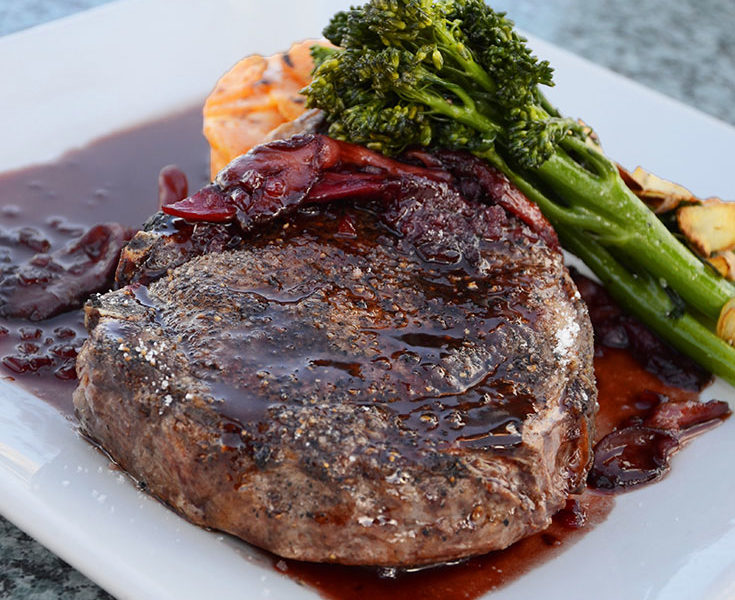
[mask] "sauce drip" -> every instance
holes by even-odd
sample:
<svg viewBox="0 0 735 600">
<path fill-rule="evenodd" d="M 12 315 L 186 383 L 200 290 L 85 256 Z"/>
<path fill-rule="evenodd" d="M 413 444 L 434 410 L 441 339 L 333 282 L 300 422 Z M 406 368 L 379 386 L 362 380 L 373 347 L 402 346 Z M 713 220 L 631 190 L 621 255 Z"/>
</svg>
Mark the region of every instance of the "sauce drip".
<svg viewBox="0 0 735 600">
<path fill-rule="evenodd" d="M 605 520 L 613 504 L 613 498 L 590 492 L 570 501 L 565 509 L 556 515 L 550 527 L 543 532 L 525 538 L 505 550 L 467 559 L 456 564 L 425 568 L 413 571 L 378 570 L 371 568 L 352 567 L 307 563 L 271 557 L 275 569 L 319 591 L 323 597 L 332 600 L 350 600 L 356 598 L 373 598 L 383 600 L 467 600 L 478 598 L 507 584 L 543 562 L 557 556 L 593 527 Z"/>
<path fill-rule="evenodd" d="M 712 377 L 698 365 L 663 342 L 638 321 L 623 313 L 601 286 L 574 271 L 573 276 L 588 308 L 595 334 L 595 369 L 597 377 L 600 409 L 598 413 L 594 462 L 587 481 L 591 487 L 612 492 L 621 491 L 660 479 L 669 471 L 671 458 L 689 438 L 719 423 L 731 414 L 727 402 L 712 400 L 705 403 L 699 402 L 699 391 L 711 382 Z"/>
</svg>

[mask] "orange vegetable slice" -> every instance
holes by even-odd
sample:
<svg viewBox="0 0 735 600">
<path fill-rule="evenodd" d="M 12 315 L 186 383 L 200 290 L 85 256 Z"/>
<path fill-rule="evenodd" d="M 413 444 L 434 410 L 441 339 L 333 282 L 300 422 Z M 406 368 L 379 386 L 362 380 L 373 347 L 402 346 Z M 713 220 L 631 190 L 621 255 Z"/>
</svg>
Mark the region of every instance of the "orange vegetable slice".
<svg viewBox="0 0 735 600">
<path fill-rule="evenodd" d="M 203 132 L 211 147 L 210 168 L 212 178 L 233 159 L 247 151 L 262 141 L 268 133 L 280 125 L 301 115 L 305 109 L 305 98 L 298 92 L 310 82 L 313 65 L 309 49 L 315 44 L 328 44 L 323 40 L 306 40 L 295 44 L 286 52 L 267 57 L 253 55 L 243 58 L 221 77 L 205 102 L 203 113 Z"/>
</svg>

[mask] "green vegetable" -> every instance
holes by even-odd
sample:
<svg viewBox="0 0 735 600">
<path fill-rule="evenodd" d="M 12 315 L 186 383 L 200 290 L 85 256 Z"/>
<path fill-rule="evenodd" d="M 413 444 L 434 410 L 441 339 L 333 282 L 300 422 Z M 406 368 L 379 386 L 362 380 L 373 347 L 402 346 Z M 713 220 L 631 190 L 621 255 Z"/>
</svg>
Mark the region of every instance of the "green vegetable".
<svg viewBox="0 0 735 600">
<path fill-rule="evenodd" d="M 323 33 L 337 48 L 314 50 L 316 67 L 312 83 L 305 90 L 309 106 L 325 110 L 331 137 L 358 143 L 387 154 L 395 154 L 412 145 L 469 150 L 504 172 L 544 212 L 568 249 L 581 257 L 623 305 L 675 346 L 735 385 L 735 350 L 713 333 L 711 324 L 717 320 L 724 304 L 735 294 L 735 287 L 695 257 L 624 184 L 614 163 L 604 155 L 578 122 L 562 116 L 547 100 L 538 86 L 553 85 L 550 64 L 533 56 L 504 14 L 495 12 L 480 0 L 373 0 L 363 6 L 336 14 Z"/>
</svg>

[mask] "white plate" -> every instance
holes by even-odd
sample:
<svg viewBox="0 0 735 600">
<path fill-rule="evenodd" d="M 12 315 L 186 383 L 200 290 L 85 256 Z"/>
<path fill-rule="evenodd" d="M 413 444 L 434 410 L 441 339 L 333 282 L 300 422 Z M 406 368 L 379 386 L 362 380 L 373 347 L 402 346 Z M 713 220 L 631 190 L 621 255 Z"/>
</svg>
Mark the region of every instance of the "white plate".
<svg viewBox="0 0 735 600">
<path fill-rule="evenodd" d="M 0 101 L 0 171 L 53 158 L 100 135 L 158 116 L 202 99 L 220 73 L 241 56 L 252 51 L 268 52 L 287 47 L 292 40 L 316 35 L 341 1 L 312 2 L 307 12 L 301 2 L 287 0 L 184 2 L 173 0 L 134 0 L 107 6 L 0 40 L 0 74 L 4 83 Z M 314 592 L 271 570 L 252 548 L 190 525 L 138 491 L 98 453 L 77 436 L 72 424 L 43 402 L 7 382 L 0 382 L 0 512 L 119 598 L 278 598 L 301 599 L 317 597 Z M 557 558 L 540 566 L 493 596 L 507 600 L 543 597 L 547 600 L 575 598 L 673 600 L 722 599 L 735 597 L 735 478 L 731 461 L 735 453 L 735 418 L 697 440 L 676 457 L 673 471 L 663 482 L 619 497 L 610 518 Z M 533 38 L 534 49 L 556 66 L 558 87 L 550 95 L 568 114 L 581 116 L 597 128 L 610 155 L 631 167 L 640 163 L 701 193 L 735 198 L 733 169 L 735 129 Z M 735 401 L 733 389 L 719 382 L 705 394 Z"/>
</svg>

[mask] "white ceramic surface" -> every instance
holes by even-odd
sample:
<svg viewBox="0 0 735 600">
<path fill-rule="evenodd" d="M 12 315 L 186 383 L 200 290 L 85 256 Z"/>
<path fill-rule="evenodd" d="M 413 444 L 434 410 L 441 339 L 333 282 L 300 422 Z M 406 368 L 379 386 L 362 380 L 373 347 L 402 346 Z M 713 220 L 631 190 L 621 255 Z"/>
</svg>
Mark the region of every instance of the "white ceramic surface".
<svg viewBox="0 0 735 600">
<path fill-rule="evenodd" d="M 0 171 L 50 159 L 99 136 L 180 108 L 202 99 L 220 73 L 240 57 L 252 51 L 268 52 L 287 47 L 292 40 L 317 35 L 333 10 L 347 3 L 335 0 L 309 3 L 281 0 L 219 0 L 199 3 L 170 0 L 129 0 L 0 39 L 0 132 Z M 76 435 L 74 425 L 47 405 L 4 380 L 0 384 L 0 512 L 120 599 L 252 598 L 307 599 L 317 595 L 271 569 L 256 550 L 228 538 L 193 527 L 141 493 L 102 456 Z M 677 456 L 670 476 L 660 483 L 620 497 L 609 519 L 560 555 L 491 596 L 505 600 L 594 598 L 598 600 L 722 600 L 735 597 L 735 418 L 697 440 Z M 735 129 L 535 39 L 532 47 L 556 66 L 558 86 L 549 95 L 566 112 L 594 124 L 609 154 L 631 168 L 639 163 L 702 194 L 735 198 L 735 179 L 732 172 Z M 719 382 L 705 394 L 735 402 L 733 388 Z"/>
</svg>

